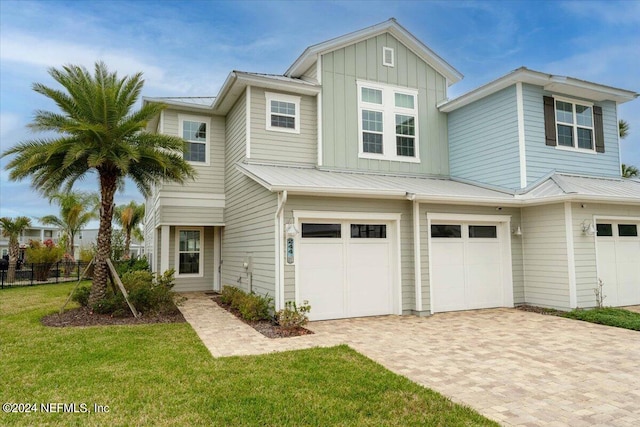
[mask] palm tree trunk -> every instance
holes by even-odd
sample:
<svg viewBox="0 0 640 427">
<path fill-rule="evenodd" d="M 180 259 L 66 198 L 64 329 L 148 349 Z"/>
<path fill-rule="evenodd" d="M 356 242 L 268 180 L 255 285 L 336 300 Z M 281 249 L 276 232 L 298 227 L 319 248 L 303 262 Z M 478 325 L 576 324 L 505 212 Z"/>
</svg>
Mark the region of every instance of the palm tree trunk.
<svg viewBox="0 0 640 427">
<path fill-rule="evenodd" d="M 7 282 L 12 285 L 15 281 L 16 272 L 17 266 L 17 262 L 19 250 L 19 243 L 17 239 L 10 239 L 9 248 L 9 261 L 7 275 Z"/>
<path fill-rule="evenodd" d="M 97 250 L 95 258 L 95 266 L 93 280 L 89 298 L 89 305 L 91 306 L 104 299 L 107 288 L 107 284 L 109 271 L 106 261 L 110 256 L 111 247 L 112 222 L 114 206 L 114 197 L 116 189 L 116 177 L 112 174 L 103 171 L 99 171 L 102 200 L 101 201 L 100 222 L 97 240 Z"/>
<path fill-rule="evenodd" d="M 130 251 L 131 233 L 131 229 L 129 228 L 126 229 L 125 242 L 125 259 L 130 259 Z"/>
</svg>

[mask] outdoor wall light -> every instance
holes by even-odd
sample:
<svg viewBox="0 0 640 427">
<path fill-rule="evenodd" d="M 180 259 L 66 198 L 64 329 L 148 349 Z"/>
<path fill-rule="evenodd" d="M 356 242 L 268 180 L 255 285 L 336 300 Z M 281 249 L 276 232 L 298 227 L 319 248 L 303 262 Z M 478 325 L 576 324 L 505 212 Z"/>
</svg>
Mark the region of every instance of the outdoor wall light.
<svg viewBox="0 0 640 427">
<path fill-rule="evenodd" d="M 298 230 L 293 223 L 287 223 L 285 226 L 285 234 L 287 238 L 292 238 L 298 235 L 299 231 Z"/>
<path fill-rule="evenodd" d="M 520 226 L 519 225 L 514 229 L 512 230 L 512 234 L 515 236 L 521 237 L 522 235 L 522 231 Z"/>
<path fill-rule="evenodd" d="M 583 234 L 589 236 L 593 236 L 597 233 L 592 223 L 587 220 L 586 220 L 581 223 L 582 229 Z"/>
</svg>

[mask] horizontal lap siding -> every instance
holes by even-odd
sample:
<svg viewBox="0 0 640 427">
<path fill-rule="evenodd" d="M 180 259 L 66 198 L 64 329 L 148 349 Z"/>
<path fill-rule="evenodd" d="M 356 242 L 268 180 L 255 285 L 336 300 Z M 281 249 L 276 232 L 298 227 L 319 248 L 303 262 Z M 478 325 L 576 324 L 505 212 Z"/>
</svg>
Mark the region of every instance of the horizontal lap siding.
<svg viewBox="0 0 640 427">
<path fill-rule="evenodd" d="M 225 226 L 222 230 L 222 258 L 221 275 L 222 285 L 232 285 L 248 291 L 250 276 L 243 265 L 247 256 L 251 256 L 253 265 L 252 288 L 255 292 L 264 295 L 275 296 L 275 281 L 274 216 L 277 206 L 277 196 L 243 174 L 237 171 L 235 165 L 244 159 L 246 151 L 246 136 L 245 132 L 246 116 L 246 97 L 242 96 L 229 113 L 227 123 L 226 175 L 225 188 L 226 199 L 225 212 Z"/>
<path fill-rule="evenodd" d="M 596 238 L 593 236 L 586 236 L 582 231 L 582 222 L 592 223 L 594 215 L 601 217 L 623 217 L 640 218 L 640 206 L 609 205 L 589 203 L 585 204 L 575 203 L 572 206 L 573 217 L 572 226 L 574 238 L 574 247 L 576 270 L 576 282 L 578 307 L 594 307 L 596 303 L 594 291 L 598 282 L 596 256 Z M 606 282 L 605 284 L 605 296 L 606 294 Z"/>
<path fill-rule="evenodd" d="M 251 160 L 260 161 L 288 163 L 317 164 L 317 105 L 315 97 L 301 95 L 300 104 L 300 134 L 266 130 L 266 105 L 265 90 L 261 88 L 251 87 L 251 135 L 250 140 Z"/>
<path fill-rule="evenodd" d="M 290 196 L 286 204 L 284 218 L 293 218 L 293 210 L 353 212 L 359 212 L 364 214 L 377 213 L 398 213 L 402 214 L 400 227 L 401 251 L 402 310 L 413 310 L 415 306 L 413 255 L 413 239 L 411 203 L 400 201 L 362 199 L 309 197 Z M 285 301 L 295 300 L 295 265 L 285 265 Z M 311 306 L 314 302 L 310 301 Z"/>
<path fill-rule="evenodd" d="M 160 209 L 160 223 L 168 225 L 205 225 L 222 224 L 224 221 L 224 208 L 201 207 L 185 206 L 162 206 Z"/>
<path fill-rule="evenodd" d="M 561 309 L 569 308 L 569 279 L 564 204 L 559 204 L 522 208 L 522 225 L 524 252 L 525 302 L 530 304 Z"/>
<path fill-rule="evenodd" d="M 498 212 L 494 208 L 477 206 L 459 206 L 428 204 L 420 204 L 420 241 L 421 263 L 422 296 L 423 310 L 427 311 L 430 310 L 430 295 L 429 256 L 427 218 L 427 213 L 439 213 L 485 215 L 511 215 L 511 227 L 514 228 L 521 223 L 520 214 L 520 209 L 514 208 L 504 208 Z M 524 302 L 524 276 L 523 261 L 522 238 L 511 235 L 511 242 L 512 274 L 514 303 L 517 304 Z"/>
<path fill-rule="evenodd" d="M 383 34 L 323 55 L 322 59 L 322 76 L 323 96 L 322 100 L 323 128 L 323 165 L 329 168 L 358 169 L 391 172 L 439 174 L 448 176 L 447 116 L 437 110 L 436 104 L 446 98 L 446 79 L 423 61 L 390 34 Z M 365 159 L 359 159 L 358 109 L 356 80 L 364 80 L 419 90 L 418 100 L 419 118 L 419 145 L 420 163 L 410 163 L 394 161 Z M 382 66 L 382 47 L 394 48 L 395 54 L 395 67 Z"/>
<path fill-rule="evenodd" d="M 205 117 L 209 117 L 211 121 L 210 137 L 210 162 L 209 166 L 202 166 L 195 163 L 191 163 L 195 169 L 197 174 L 195 181 L 188 181 L 183 185 L 168 183 L 162 184 L 161 191 L 179 192 L 188 193 L 192 192 L 203 193 L 224 194 L 225 142 L 225 118 L 218 116 L 210 116 L 203 114 L 199 114 Z M 164 123 L 163 128 L 165 134 L 182 137 L 179 133 L 178 113 L 193 116 L 200 115 L 190 112 L 181 112 L 177 110 L 164 110 Z"/>
<path fill-rule="evenodd" d="M 457 177 L 513 189 L 520 187 L 519 148 L 516 96 L 515 86 L 511 86 L 487 97 L 457 110 L 449 114 L 449 142 L 451 175 Z"/>
<path fill-rule="evenodd" d="M 618 132 L 616 105 L 612 102 L 599 102 L 594 104 L 602 106 L 605 143 L 605 153 L 588 153 L 558 149 L 552 146 L 545 146 L 545 130 L 543 104 L 543 96 L 550 96 L 552 93 L 545 92 L 541 87 L 524 84 L 523 89 L 527 170 L 527 178 L 530 185 L 552 171 L 605 176 L 620 176 Z"/>
<path fill-rule="evenodd" d="M 215 267 L 214 258 L 214 227 L 204 227 L 204 239 L 201 243 L 204 249 L 203 258 L 203 277 L 176 277 L 174 291 L 181 292 L 204 290 L 213 290 L 214 282 L 214 271 Z M 170 227 L 169 252 L 169 267 L 178 271 L 176 247 L 176 227 Z"/>
</svg>

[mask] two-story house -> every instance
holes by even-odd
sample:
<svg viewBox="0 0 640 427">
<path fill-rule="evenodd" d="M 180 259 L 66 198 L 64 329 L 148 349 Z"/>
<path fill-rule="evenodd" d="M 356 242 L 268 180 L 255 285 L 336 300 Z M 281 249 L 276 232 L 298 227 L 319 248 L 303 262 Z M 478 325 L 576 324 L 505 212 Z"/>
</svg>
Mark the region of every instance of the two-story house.
<svg viewBox="0 0 640 427">
<path fill-rule="evenodd" d="M 309 301 L 313 320 L 387 314 L 427 314 L 444 311 L 513 306 L 525 303 L 562 309 L 594 306 L 598 278 L 604 280 L 608 305 L 640 304 L 640 182 L 621 179 L 616 105 L 635 99 L 635 92 L 522 68 L 456 99 L 448 100 L 447 89 L 463 76 L 393 19 L 307 48 L 282 76 L 232 71 L 216 98 L 145 98 L 145 102 L 161 102 L 169 105 L 148 129 L 185 138 L 185 157 L 199 172 L 196 181 L 183 186 L 164 184 L 147 201 L 146 250 L 155 271 L 176 268 L 176 290 L 215 290 L 226 284 L 274 297 L 277 309 L 290 300 Z"/>
</svg>

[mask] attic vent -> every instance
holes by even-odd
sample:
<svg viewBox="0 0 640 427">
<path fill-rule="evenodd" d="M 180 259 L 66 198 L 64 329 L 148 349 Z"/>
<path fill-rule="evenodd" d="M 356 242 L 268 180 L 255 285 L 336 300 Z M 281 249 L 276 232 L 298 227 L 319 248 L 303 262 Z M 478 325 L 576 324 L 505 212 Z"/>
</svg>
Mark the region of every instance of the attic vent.
<svg viewBox="0 0 640 427">
<path fill-rule="evenodd" d="M 383 47 L 383 65 L 385 66 L 394 67 L 394 52 L 393 48 L 385 47 Z"/>
</svg>

